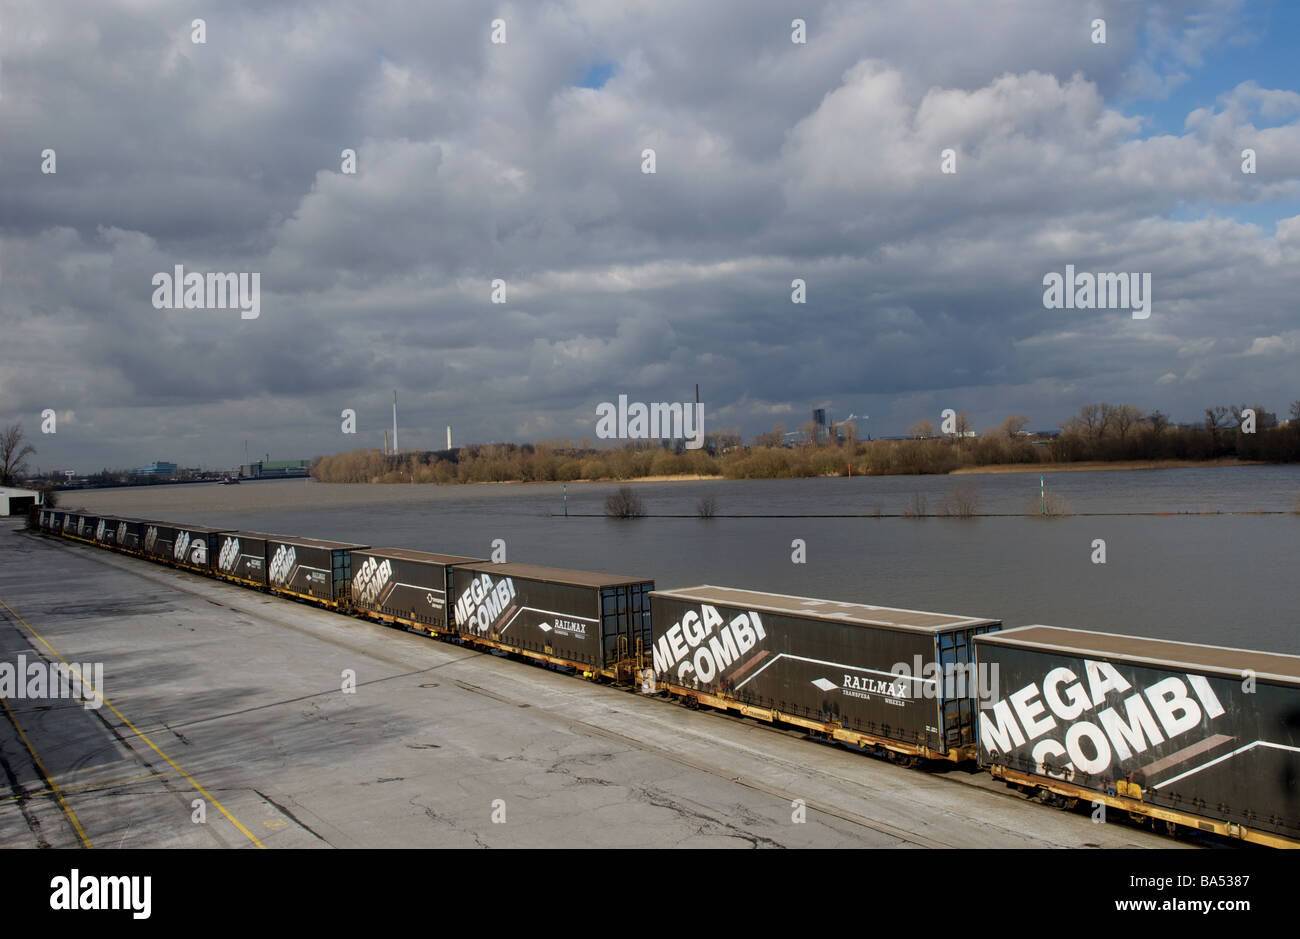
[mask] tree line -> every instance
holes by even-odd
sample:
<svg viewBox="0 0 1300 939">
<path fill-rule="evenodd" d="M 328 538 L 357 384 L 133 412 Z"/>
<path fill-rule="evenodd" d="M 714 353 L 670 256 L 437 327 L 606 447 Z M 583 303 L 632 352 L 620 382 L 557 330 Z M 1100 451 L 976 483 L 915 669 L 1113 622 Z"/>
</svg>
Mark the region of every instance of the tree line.
<svg viewBox="0 0 1300 939">
<path fill-rule="evenodd" d="M 1025 432 L 1029 417 L 1015 414 L 979 436 L 966 436 L 972 422 L 964 412 L 954 415 L 952 434 L 936 433 L 930 421 L 923 419 L 910 427 L 910 439 L 860 441 L 852 424 L 844 424 L 844 434 L 817 443 L 816 428 L 806 423 L 801 444 L 791 445 L 781 423 L 745 444 L 736 430 L 718 429 L 706 436 L 701 450 L 685 450 L 680 442 L 633 441 L 619 448 L 595 448 L 587 438 L 575 444 L 562 439 L 526 444 L 471 445 L 452 451 L 420 451 L 393 455 L 371 448 L 316 458 L 310 472 L 318 481 L 346 483 L 391 483 L 554 482 L 692 475 L 739 479 L 855 475 L 896 475 L 945 473 L 964 467 L 1004 464 L 1065 463 L 1084 461 L 1201 460 L 1234 459 L 1283 463 L 1300 461 L 1300 400 L 1290 405 L 1287 423 L 1262 406 L 1230 405 L 1205 408 L 1203 420 L 1191 425 L 1175 425 L 1160 411 L 1144 412 L 1134 405 L 1089 404 L 1060 426 L 1060 433 L 1050 437 Z M 19 423 L 0 429 L 0 485 L 16 485 L 27 479 L 27 457 L 34 453 Z"/>
<path fill-rule="evenodd" d="M 1206 408 L 1205 421 L 1177 427 L 1159 411 L 1145 413 L 1133 405 L 1090 404 L 1060 426 L 1060 433 L 1049 437 L 1025 432 L 1029 417 L 1016 414 L 977 437 L 963 435 L 971 423 L 965 413 L 955 416 L 956 434 L 936 434 L 928 420 L 913 425 L 910 439 L 860 441 L 848 425 L 844 438 L 790 446 L 782 424 L 756 437 L 745 447 L 736 431 L 719 431 L 709 436 L 701 450 L 688 450 L 649 441 L 635 441 L 618 448 L 596 449 L 586 439 L 576 446 L 564 440 L 525 444 L 497 444 L 463 447 L 455 451 L 428 451 L 389 456 L 374 448 L 317 458 L 311 476 L 325 482 L 372 482 L 381 483 L 558 482 L 682 475 L 718 476 L 728 478 L 783 478 L 837 475 L 896 475 L 946 473 L 964 467 L 1006 464 L 1065 463 L 1085 461 L 1208 460 L 1231 458 L 1254 461 L 1289 462 L 1300 460 L 1300 400 L 1291 406 L 1290 422 L 1283 424 L 1263 407 L 1230 406 Z"/>
</svg>

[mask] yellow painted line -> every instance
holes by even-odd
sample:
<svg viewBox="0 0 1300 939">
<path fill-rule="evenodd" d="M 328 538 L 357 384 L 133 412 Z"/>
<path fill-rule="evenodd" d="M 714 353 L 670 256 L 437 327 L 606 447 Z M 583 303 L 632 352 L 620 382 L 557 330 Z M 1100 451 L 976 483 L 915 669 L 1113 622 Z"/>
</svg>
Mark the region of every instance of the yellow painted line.
<svg viewBox="0 0 1300 939">
<path fill-rule="evenodd" d="M 0 703 L 5 709 L 17 730 L 33 761 L 44 779 L 49 790 L 54 793 L 61 807 L 67 816 L 84 845 L 87 849 L 94 848 L 75 813 L 65 800 L 62 793 L 54 782 L 52 777 L 44 766 L 13 711 L 4 698 L 0 698 Z"/>
<path fill-rule="evenodd" d="M 146 735 L 135 727 L 103 694 L 100 688 L 100 697 L 104 704 L 128 727 L 213 805 L 242 833 L 258 848 L 266 847 L 216 799 L 207 792 L 204 788 Z M 55 649 L 4 601 L 0 598 L 0 604 L 19 622 L 25 627 L 57 658 L 71 669 L 84 684 L 88 684 L 62 656 Z"/>
<path fill-rule="evenodd" d="M 80 792 L 103 788 L 108 788 L 140 782 L 167 779 L 175 774 L 168 772 L 98 782 L 82 784 L 74 786 L 64 786 L 62 791 L 66 793 Z M 0 804 L 7 802 L 28 799 L 44 794 L 50 790 L 42 789 L 5 797 L 0 797 Z"/>
</svg>

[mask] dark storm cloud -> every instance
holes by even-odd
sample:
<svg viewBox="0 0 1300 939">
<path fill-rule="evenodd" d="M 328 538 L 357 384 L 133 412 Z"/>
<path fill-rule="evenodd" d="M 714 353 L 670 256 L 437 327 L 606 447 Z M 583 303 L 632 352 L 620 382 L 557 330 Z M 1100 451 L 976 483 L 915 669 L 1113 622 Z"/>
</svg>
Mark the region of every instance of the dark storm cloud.
<svg viewBox="0 0 1300 939">
<path fill-rule="evenodd" d="M 1091 400 L 1129 401 L 1191 419 L 1207 404 L 1258 398 L 1276 408 L 1293 399 L 1300 219 L 1283 219 L 1275 231 L 1233 220 L 1237 208 L 1285 204 L 1300 194 L 1300 97 L 1292 89 L 1225 87 L 1174 135 L 1153 135 L 1133 100 L 1157 101 L 1235 34 L 1239 4 L 972 3 L 571 2 L 554 4 L 394 3 L 359 12 L 352 4 L 15 4 L 0 38 L 0 307 L 6 350 L 0 365 L 0 420 L 24 419 L 32 432 L 44 407 L 62 415 L 58 437 L 37 439 L 42 465 L 130 465 L 156 458 L 228 466 L 250 449 L 293 458 L 381 442 L 392 387 L 400 390 L 404 445 L 439 446 L 450 422 L 459 441 L 591 436 L 596 404 L 624 393 L 643 400 L 683 400 L 701 383 L 708 422 L 754 433 L 779 420 L 796 427 L 816 404 L 873 415 L 867 430 L 893 433 L 946 407 L 969 410 L 980 428 L 1018 411 L 1047 428 Z M 1124 311 L 1044 310 L 1041 278 L 1071 262 L 1081 269 L 1152 272 L 1153 318 L 1137 323 Z M 259 271 L 261 316 L 242 321 L 237 310 L 154 310 L 150 277 L 182 263 L 187 271 Z M 1239 173 L 1242 147 L 1262 153 L 1258 175 Z M 359 437 L 339 433 L 341 409 L 357 409 Z M 940 151 L 957 150 L 958 174 L 939 174 Z M 1107 18 L 1107 44 L 1089 42 L 1093 17 Z M 793 17 L 807 20 L 808 44 L 789 42 Z M 506 19 L 508 43 L 489 43 L 492 18 Z M 206 18 L 207 44 L 189 41 L 193 17 Z M 57 150 L 58 174 L 39 172 L 43 149 Z M 492 279 L 507 281 L 508 304 L 490 303 Z M 593 68 L 609 70 L 600 89 L 578 87 Z M 807 281 L 808 304 L 789 302 L 794 278 Z M 640 173 L 643 148 L 656 150 L 657 174 Z M 358 174 L 341 173 L 343 149 L 356 150 Z"/>
</svg>

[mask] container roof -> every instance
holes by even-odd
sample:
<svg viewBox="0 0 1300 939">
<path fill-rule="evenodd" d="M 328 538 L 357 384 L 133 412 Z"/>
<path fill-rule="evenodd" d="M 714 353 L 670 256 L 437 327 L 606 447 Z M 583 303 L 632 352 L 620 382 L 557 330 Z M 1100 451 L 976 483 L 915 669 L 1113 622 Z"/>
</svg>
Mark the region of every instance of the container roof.
<svg viewBox="0 0 1300 939">
<path fill-rule="evenodd" d="M 182 531 L 206 533 L 220 533 L 228 531 L 228 529 L 220 528 L 216 528 L 200 525 L 170 522 L 152 521 L 146 521 L 145 524 L 154 525 L 160 525 L 173 528 Z"/>
<path fill-rule="evenodd" d="M 367 545 L 331 541 L 295 536 L 288 536 L 251 531 L 223 529 L 224 533 L 246 536 L 286 544 L 335 550 L 340 549 L 365 549 Z"/>
<path fill-rule="evenodd" d="M 857 603 L 819 599 L 708 585 L 702 585 L 658 592 L 653 595 L 697 602 L 723 604 L 846 624 L 911 631 L 938 632 L 984 625 L 999 625 L 999 620 L 885 607 Z"/>
<path fill-rule="evenodd" d="M 481 563 L 461 565 L 460 569 L 487 573 L 500 576 L 507 576 L 586 587 L 600 587 L 653 582 L 652 578 L 641 577 L 564 569 L 524 563 L 499 563 L 481 562 Z"/>
<path fill-rule="evenodd" d="M 1029 625 L 979 637 L 979 642 L 1102 658 L 1112 658 L 1135 663 L 1176 669 L 1187 668 L 1229 675 L 1238 678 L 1248 669 L 1258 677 L 1278 679 L 1291 683 L 1300 683 L 1300 656 L 1158 639 L 1146 638 L 1043 625 Z"/>
<path fill-rule="evenodd" d="M 484 562 L 484 559 L 438 554 L 402 548 L 371 548 L 361 549 L 364 553 L 424 563 L 434 563 L 444 565 L 460 565 Z"/>
</svg>

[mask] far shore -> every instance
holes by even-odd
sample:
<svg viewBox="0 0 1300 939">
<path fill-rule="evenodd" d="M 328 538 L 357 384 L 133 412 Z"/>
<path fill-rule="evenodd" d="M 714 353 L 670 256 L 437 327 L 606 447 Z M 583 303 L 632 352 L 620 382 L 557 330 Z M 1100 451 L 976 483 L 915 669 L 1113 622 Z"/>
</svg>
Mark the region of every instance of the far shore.
<svg viewBox="0 0 1300 939">
<path fill-rule="evenodd" d="M 692 474 L 677 474 L 675 475 L 662 475 L 642 476 L 620 479 L 613 477 L 604 477 L 597 479 L 547 480 L 512 480 L 478 481 L 447 483 L 422 483 L 418 485 L 523 485 L 542 484 L 547 485 L 621 482 L 662 482 L 718 480 L 726 478 L 720 475 Z M 405 485 L 401 483 L 376 483 L 380 485 Z M 341 483 L 337 485 L 356 485 L 351 483 Z"/>
<path fill-rule="evenodd" d="M 1054 462 L 988 465 L 963 467 L 945 473 L 921 475 L 987 475 L 1104 471 L 1150 470 L 1186 468 L 1212 468 L 1269 465 L 1266 461 L 1248 461 L 1227 458 L 1214 460 L 1166 460 Z M 571 484 L 578 486 L 587 484 L 725 481 L 728 477 L 711 474 L 670 474 L 619 479 L 610 476 L 598 479 L 550 480 L 513 480 L 446 483 L 421 483 L 417 486 L 517 486 Z M 76 493 L 146 493 L 158 489 L 189 489 L 189 486 L 176 487 L 163 484 L 159 486 L 117 486 L 62 490 L 57 494 L 70 505 L 79 497 Z M 306 476 L 298 481 L 322 485 L 364 488 L 383 486 L 408 489 L 409 483 L 326 483 Z M 769 477 L 774 478 L 804 479 L 818 477 Z M 846 478 L 842 476 L 829 475 L 821 478 Z M 916 475 L 912 474 L 885 474 L 893 476 Z M 261 488 L 254 484 L 254 491 Z"/>
<path fill-rule="evenodd" d="M 1239 466 L 1270 465 L 1265 461 L 1246 461 L 1233 458 L 1223 458 L 1212 460 L 1152 460 L 1055 462 L 1002 464 L 962 467 L 945 474 L 921 474 L 926 475 L 954 475 L 1146 470 L 1186 468 L 1213 468 Z M 677 474 L 630 477 L 626 478 L 604 477 L 597 479 L 576 479 L 564 481 L 540 480 L 511 480 L 453 483 L 440 485 L 527 485 L 538 484 L 555 485 L 558 481 L 573 485 L 642 482 L 684 482 L 729 479 L 723 475 L 703 474 Z M 889 476 L 903 476 L 916 474 L 881 474 Z M 817 477 L 771 477 L 796 479 Z M 826 478 L 844 478 L 831 473 Z M 337 485 L 368 485 L 343 483 Z M 875 474 L 865 474 L 875 479 Z M 864 474 L 854 473 L 855 478 Z M 379 485 L 402 485 L 389 483 Z"/>
<path fill-rule="evenodd" d="M 948 475 L 1027 473 L 1131 470 L 1151 470 L 1185 468 L 1208 468 L 1240 466 L 1266 465 L 1265 461 L 1248 461 L 1230 458 L 1211 460 L 1151 460 L 1117 461 L 1048 462 L 1040 463 L 1004 464 L 964 467 L 951 471 Z"/>
</svg>

